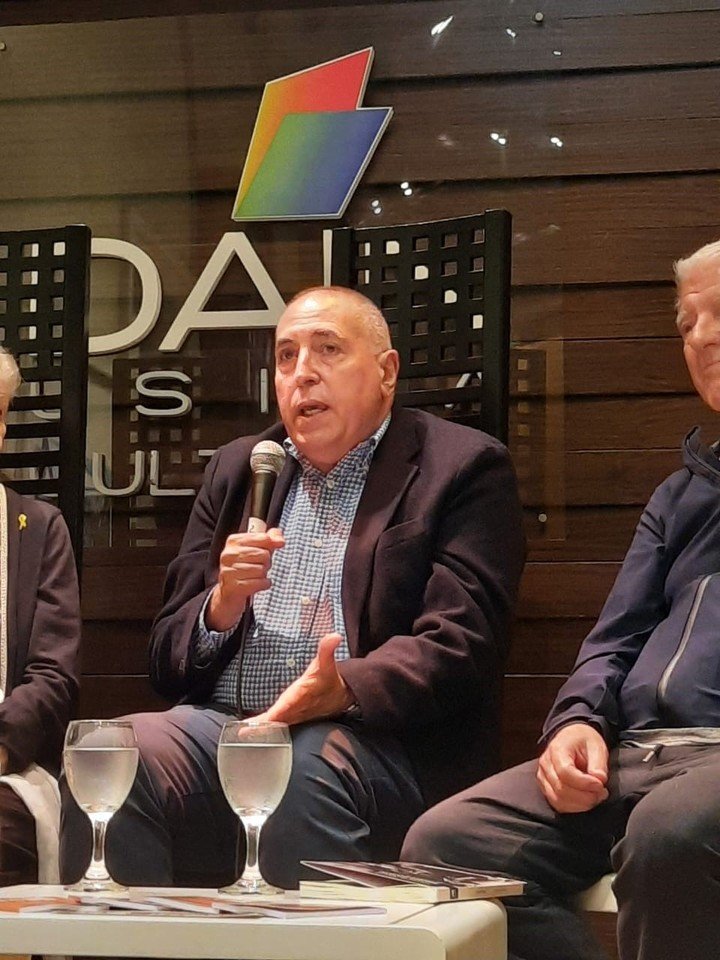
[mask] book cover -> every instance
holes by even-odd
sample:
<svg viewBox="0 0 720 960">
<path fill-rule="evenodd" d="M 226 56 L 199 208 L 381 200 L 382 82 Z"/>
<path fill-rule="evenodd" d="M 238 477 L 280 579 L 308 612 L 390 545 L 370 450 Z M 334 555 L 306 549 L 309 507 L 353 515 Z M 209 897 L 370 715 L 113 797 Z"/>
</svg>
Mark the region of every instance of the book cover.
<svg viewBox="0 0 720 960">
<path fill-rule="evenodd" d="M 360 862 L 302 861 L 305 865 L 332 876 L 334 880 L 300 881 L 300 895 L 320 898 L 435 903 L 447 901 L 492 898 L 522 894 L 525 884 L 519 880 L 476 871 L 404 862 L 371 863 Z"/>
</svg>

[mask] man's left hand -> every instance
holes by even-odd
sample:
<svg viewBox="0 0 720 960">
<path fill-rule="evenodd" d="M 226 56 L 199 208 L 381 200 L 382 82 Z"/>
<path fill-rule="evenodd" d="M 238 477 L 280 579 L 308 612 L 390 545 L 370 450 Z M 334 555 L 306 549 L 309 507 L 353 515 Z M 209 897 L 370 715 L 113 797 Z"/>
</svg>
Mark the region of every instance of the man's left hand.
<svg viewBox="0 0 720 960">
<path fill-rule="evenodd" d="M 333 633 L 321 638 L 318 644 L 317 653 L 302 675 L 285 689 L 275 702 L 260 718 L 267 720 L 284 722 L 291 725 L 341 714 L 353 704 L 353 696 L 338 671 L 334 654 L 342 639 L 339 634 Z"/>
</svg>

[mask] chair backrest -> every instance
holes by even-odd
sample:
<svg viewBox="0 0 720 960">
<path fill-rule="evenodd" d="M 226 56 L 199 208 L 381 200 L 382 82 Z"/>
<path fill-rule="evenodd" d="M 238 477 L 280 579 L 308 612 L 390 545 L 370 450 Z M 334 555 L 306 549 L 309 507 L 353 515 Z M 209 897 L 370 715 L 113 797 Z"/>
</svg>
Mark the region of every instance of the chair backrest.
<svg viewBox="0 0 720 960">
<path fill-rule="evenodd" d="M 484 430 L 506 443 L 508 434 L 508 399 L 510 327 L 511 218 L 506 210 L 488 210 L 481 214 L 426 223 L 362 228 L 341 228 L 332 231 L 331 283 L 357 289 L 380 307 L 389 324 L 393 344 L 400 354 L 400 376 L 397 399 L 405 405 L 425 408 L 446 418 Z"/>
<path fill-rule="evenodd" d="M 16 358 L 24 381 L 11 409 L 4 451 L 0 452 L 0 471 L 3 481 L 20 493 L 54 498 L 68 525 L 77 565 L 81 569 L 84 509 L 88 342 L 86 312 L 88 299 L 91 232 L 87 226 L 75 225 L 61 228 L 0 232 L 0 341 Z"/>
</svg>

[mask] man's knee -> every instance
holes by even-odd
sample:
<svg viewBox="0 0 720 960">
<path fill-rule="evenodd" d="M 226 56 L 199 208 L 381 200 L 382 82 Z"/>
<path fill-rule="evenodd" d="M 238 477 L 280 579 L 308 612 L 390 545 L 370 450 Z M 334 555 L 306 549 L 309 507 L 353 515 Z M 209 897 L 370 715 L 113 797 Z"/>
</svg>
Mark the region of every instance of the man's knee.
<svg viewBox="0 0 720 960">
<path fill-rule="evenodd" d="M 702 862 L 710 853 L 714 862 L 720 849 L 720 828 L 717 809 L 700 805 L 694 808 L 688 797 L 681 815 L 661 807 L 651 796 L 637 806 L 629 818 L 624 836 L 613 852 L 613 866 L 618 870 L 624 867 L 634 872 L 641 872 L 647 883 L 659 882 L 676 884 L 681 876 L 691 876 L 701 869 Z"/>
<path fill-rule="evenodd" d="M 409 862 L 430 863 L 453 863 L 451 851 L 456 848 L 456 829 L 453 824 L 451 801 L 446 801 L 422 814 L 411 826 L 405 838 L 400 858 Z"/>
<path fill-rule="evenodd" d="M 456 865 L 469 868 L 503 870 L 503 863 L 497 863 L 491 840 L 492 832 L 489 828 L 491 817 L 490 807 L 481 801 L 472 804 L 471 825 L 468 815 L 470 811 L 462 799 L 453 796 L 430 809 L 412 824 L 405 838 L 401 854 L 401 859 L 413 862 Z M 486 823 L 489 829 L 484 829 Z"/>
</svg>

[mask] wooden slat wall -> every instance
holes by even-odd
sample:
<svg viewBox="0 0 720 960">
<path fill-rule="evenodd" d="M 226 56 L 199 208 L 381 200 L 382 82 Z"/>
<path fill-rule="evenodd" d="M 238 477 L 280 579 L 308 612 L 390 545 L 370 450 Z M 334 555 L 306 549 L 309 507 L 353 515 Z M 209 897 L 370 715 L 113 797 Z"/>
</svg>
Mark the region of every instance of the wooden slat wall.
<svg viewBox="0 0 720 960">
<path fill-rule="evenodd" d="M 558 0 L 535 23 L 535 0 L 436 0 L 312 3 L 301 0 L 231 3 L 214 0 L 89 0 L 81 6 L 68 0 L 6 0 L 0 8 L 0 129 L 0 222 L 7 228 L 86 221 L 97 235 L 129 239 L 150 253 L 162 273 L 164 300 L 159 325 L 140 350 L 151 356 L 225 230 L 237 182 L 265 81 L 372 44 L 377 54 L 365 103 L 395 107 L 393 121 L 348 210 L 347 223 L 362 225 L 436 219 L 500 205 L 514 216 L 513 383 L 512 442 L 526 506 L 529 553 L 506 689 L 505 761 L 531 757 L 543 717 L 612 582 L 644 503 L 655 484 L 679 464 L 679 440 L 696 421 L 713 431 L 713 420 L 694 395 L 673 329 L 672 261 L 720 234 L 717 91 L 720 80 L 720 10 L 701 0 Z M 83 712 L 108 714 L 159 705 L 145 684 L 145 637 L 159 598 L 169 548 L 125 553 L 100 547 L 87 550 L 83 600 L 86 622 Z M 244 228 L 284 296 L 322 278 L 317 229 L 306 224 L 252 224 Z M 127 277 L 99 265 L 93 280 L 92 332 L 110 329 L 135 296 Z M 229 273 L 216 295 L 218 305 L 236 305 L 251 296 L 246 277 Z M 234 413 L 219 400 L 213 440 L 231 435 Z M 439 37 L 429 36 L 434 23 L 455 18 Z M 414 193 L 406 198 L 397 185 L 410 180 Z M 493 131 L 508 137 L 504 149 L 490 137 Z M 382 216 L 374 215 L 370 200 L 380 200 Z"/>
</svg>

